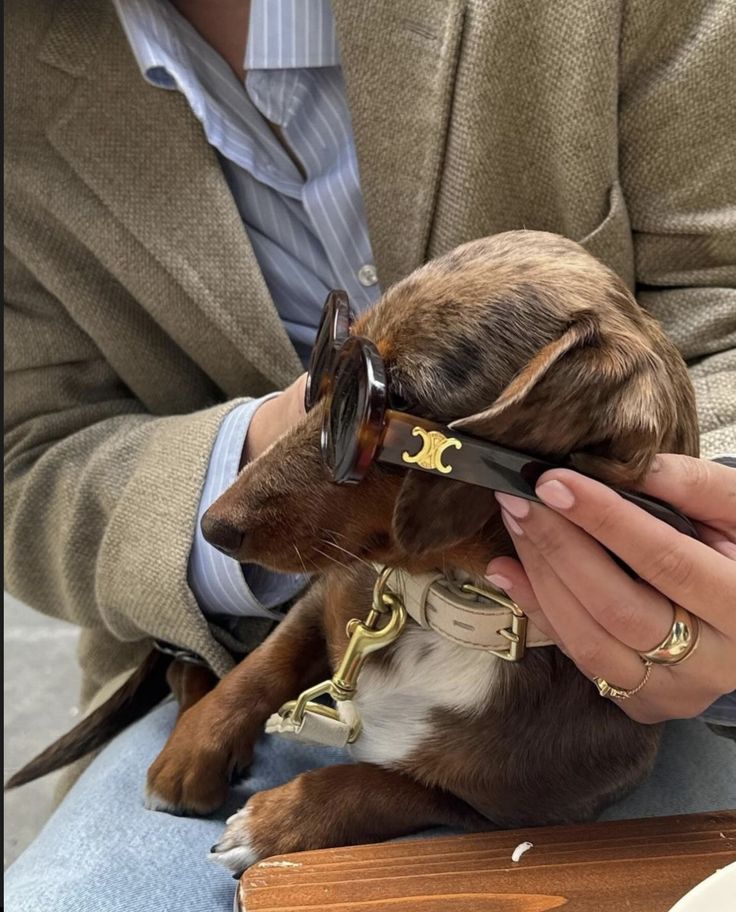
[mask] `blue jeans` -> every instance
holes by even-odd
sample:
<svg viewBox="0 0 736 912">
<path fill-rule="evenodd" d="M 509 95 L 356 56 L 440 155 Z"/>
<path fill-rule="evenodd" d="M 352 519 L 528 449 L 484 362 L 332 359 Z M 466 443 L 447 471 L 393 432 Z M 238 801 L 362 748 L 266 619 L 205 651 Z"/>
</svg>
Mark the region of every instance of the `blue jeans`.
<svg viewBox="0 0 736 912">
<path fill-rule="evenodd" d="M 248 778 L 234 788 L 228 806 L 208 818 L 177 817 L 144 809 L 142 796 L 146 770 L 165 742 L 175 720 L 176 706 L 169 701 L 121 734 L 90 765 L 32 845 L 7 871 L 5 899 L 7 912 L 73 912 L 145 912 L 170 909 L 179 912 L 231 912 L 235 885 L 228 872 L 205 859 L 209 848 L 222 832 L 225 818 L 255 792 L 281 784 L 304 770 L 347 759 L 342 751 L 306 747 L 265 735 L 258 745 Z M 627 798 L 604 813 L 604 820 L 736 808 L 736 743 L 712 734 L 701 721 L 669 722 L 657 766 L 649 780 Z"/>
</svg>

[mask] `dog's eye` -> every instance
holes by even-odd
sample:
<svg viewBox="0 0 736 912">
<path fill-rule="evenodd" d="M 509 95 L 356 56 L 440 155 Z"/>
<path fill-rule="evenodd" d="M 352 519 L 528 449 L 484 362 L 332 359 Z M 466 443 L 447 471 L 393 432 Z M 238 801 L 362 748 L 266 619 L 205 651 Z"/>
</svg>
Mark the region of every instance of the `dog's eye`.
<svg viewBox="0 0 736 912">
<path fill-rule="evenodd" d="M 401 374 L 397 369 L 395 362 L 391 361 L 387 361 L 385 365 L 388 382 L 388 404 L 391 409 L 399 411 L 411 412 L 416 405 L 416 403 L 409 395 Z"/>
<path fill-rule="evenodd" d="M 392 409 L 398 411 L 411 411 L 411 402 L 399 392 L 391 391 L 389 394 L 389 404 Z"/>
</svg>

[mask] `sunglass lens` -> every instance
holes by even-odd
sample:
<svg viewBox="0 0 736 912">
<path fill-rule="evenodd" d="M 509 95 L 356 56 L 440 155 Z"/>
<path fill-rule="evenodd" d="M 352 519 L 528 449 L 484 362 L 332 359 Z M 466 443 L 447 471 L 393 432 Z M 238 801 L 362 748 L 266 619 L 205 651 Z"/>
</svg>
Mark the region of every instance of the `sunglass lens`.
<svg viewBox="0 0 736 912">
<path fill-rule="evenodd" d="M 334 385 L 329 392 L 328 405 L 324 419 L 322 441 L 323 458 L 334 482 L 359 482 L 371 464 L 380 436 L 385 408 L 385 382 L 382 361 L 370 341 L 352 337 L 343 346 L 335 373 Z"/>
<path fill-rule="evenodd" d="M 305 408 L 308 412 L 325 393 L 328 387 L 336 353 L 339 348 L 349 336 L 350 319 L 348 298 L 345 292 L 336 290 L 329 293 L 324 306 L 309 364 L 307 382 L 305 392 Z"/>
</svg>

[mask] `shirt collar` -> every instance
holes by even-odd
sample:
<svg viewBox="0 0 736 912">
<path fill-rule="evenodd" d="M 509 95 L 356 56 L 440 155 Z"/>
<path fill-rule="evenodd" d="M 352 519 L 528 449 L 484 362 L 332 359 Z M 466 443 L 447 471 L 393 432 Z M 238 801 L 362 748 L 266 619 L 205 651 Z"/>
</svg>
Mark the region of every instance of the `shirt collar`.
<svg viewBox="0 0 736 912">
<path fill-rule="evenodd" d="M 245 70 L 288 69 L 339 66 L 339 53 L 330 0 L 252 0 L 248 39 L 244 63 Z M 150 83 L 165 88 L 177 88 L 171 71 L 186 55 L 177 36 L 177 23 L 181 27 L 180 16 L 167 0 L 114 0 L 115 7 L 141 72 Z"/>
<path fill-rule="evenodd" d="M 251 0 L 249 34 L 244 63 L 245 70 L 264 69 L 289 69 L 336 66 L 340 63 L 335 29 L 330 0 Z"/>
<path fill-rule="evenodd" d="M 176 89 L 177 84 L 172 72 L 182 57 L 181 43 L 176 35 L 175 20 L 176 11 L 164 0 L 112 0 L 129 44 L 142 75 L 149 83 L 163 88 Z"/>
</svg>

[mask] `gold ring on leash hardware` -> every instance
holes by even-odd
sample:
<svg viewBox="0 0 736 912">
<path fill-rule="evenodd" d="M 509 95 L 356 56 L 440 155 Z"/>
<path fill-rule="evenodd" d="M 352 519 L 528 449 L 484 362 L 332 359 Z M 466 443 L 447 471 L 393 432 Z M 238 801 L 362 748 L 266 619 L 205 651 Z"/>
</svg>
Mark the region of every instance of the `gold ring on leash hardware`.
<svg viewBox="0 0 736 912">
<path fill-rule="evenodd" d="M 336 708 L 313 702 L 319 697 L 327 695 L 336 702 L 349 701 L 355 696 L 359 674 L 368 655 L 385 647 L 396 640 L 405 627 L 407 616 L 403 602 L 397 594 L 388 588 L 388 581 L 394 568 L 383 567 L 375 584 L 371 609 L 365 621 L 353 618 L 347 623 L 348 644 L 342 659 L 332 678 L 302 692 L 298 698 L 284 704 L 277 713 L 297 728 L 302 724 L 305 714 L 312 713 L 339 721 L 340 717 Z M 347 743 L 353 743 L 360 734 L 361 726 L 358 719 L 351 730 Z M 386 619 L 382 626 L 377 626 L 382 619 Z"/>
<path fill-rule="evenodd" d="M 452 587 L 461 594 L 484 599 L 505 608 L 511 612 L 511 622 L 510 626 L 498 629 L 497 633 L 509 641 L 509 646 L 501 650 L 488 649 L 488 652 L 505 661 L 512 662 L 518 662 L 524 658 L 527 646 L 526 642 L 528 619 L 523 610 L 511 599 L 500 591 L 491 591 L 466 582 Z"/>
</svg>

